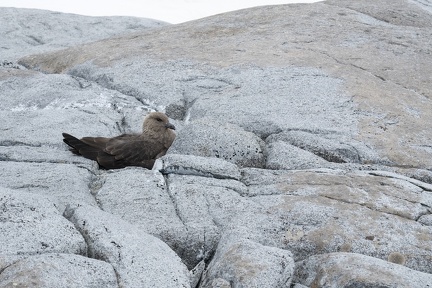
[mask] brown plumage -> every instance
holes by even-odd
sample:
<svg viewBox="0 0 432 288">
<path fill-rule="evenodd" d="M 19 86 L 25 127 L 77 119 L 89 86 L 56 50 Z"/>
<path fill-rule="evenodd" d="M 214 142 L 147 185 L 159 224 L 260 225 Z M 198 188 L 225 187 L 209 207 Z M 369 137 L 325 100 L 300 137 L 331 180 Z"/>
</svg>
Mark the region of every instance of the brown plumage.
<svg viewBox="0 0 432 288">
<path fill-rule="evenodd" d="M 66 133 L 62 134 L 64 138 L 63 141 L 71 147 L 71 151 L 86 158 L 97 161 L 100 167 L 104 169 L 114 169 L 123 168 L 127 166 L 138 166 L 151 169 L 156 159 L 164 155 L 175 139 L 175 127 L 169 123 L 169 119 L 164 113 L 158 112 L 152 112 L 145 117 L 143 125 L 143 130 L 141 134 L 124 134 L 113 138 L 97 137 L 85 137 L 79 140 L 73 136 Z"/>
</svg>

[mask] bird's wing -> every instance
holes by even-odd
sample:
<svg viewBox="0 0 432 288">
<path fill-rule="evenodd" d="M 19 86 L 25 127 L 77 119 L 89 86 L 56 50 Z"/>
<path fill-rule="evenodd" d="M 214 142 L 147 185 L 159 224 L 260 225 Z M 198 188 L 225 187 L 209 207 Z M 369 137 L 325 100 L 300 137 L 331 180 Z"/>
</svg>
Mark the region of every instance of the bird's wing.
<svg viewBox="0 0 432 288">
<path fill-rule="evenodd" d="M 105 153 L 100 153 L 97 158 L 98 163 L 103 166 L 107 165 L 109 166 L 119 164 L 116 166 L 139 166 L 151 169 L 158 154 L 164 148 L 161 144 L 141 137 L 122 135 L 108 140 L 103 151 Z"/>
</svg>

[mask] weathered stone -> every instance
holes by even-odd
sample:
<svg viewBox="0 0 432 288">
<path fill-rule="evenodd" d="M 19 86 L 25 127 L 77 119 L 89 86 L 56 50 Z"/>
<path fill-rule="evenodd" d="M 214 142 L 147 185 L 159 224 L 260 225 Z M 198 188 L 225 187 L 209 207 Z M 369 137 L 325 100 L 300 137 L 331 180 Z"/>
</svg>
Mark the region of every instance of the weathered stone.
<svg viewBox="0 0 432 288">
<path fill-rule="evenodd" d="M 156 171 L 151 171 L 141 168 L 133 168 L 128 168 L 116 171 L 110 171 L 101 175 L 101 186 L 96 192 L 95 196 L 102 209 L 107 212 L 118 216 L 122 219 L 137 226 L 144 231 L 153 235 L 163 240 L 178 253 L 181 255 L 181 251 L 195 251 L 188 245 L 193 245 L 186 227 L 177 214 L 175 202 L 173 202 L 166 185 L 163 175 Z"/>
<path fill-rule="evenodd" d="M 200 287 L 219 287 L 213 283 L 218 279 L 222 279 L 231 284 L 231 287 L 290 287 L 294 269 L 294 262 L 289 251 L 284 250 L 273 247 L 267 247 L 246 239 L 239 239 L 235 237 L 224 236 L 219 243 L 216 253 L 208 267 Z"/>
<path fill-rule="evenodd" d="M 304 169 L 317 168 L 330 165 L 325 159 L 310 152 L 297 147 L 282 141 L 276 141 L 271 143 L 270 143 L 266 149 L 266 168 L 276 170 L 282 169 L 283 170 L 293 170 Z"/>
<path fill-rule="evenodd" d="M 0 163 L 0 185 L 11 189 L 28 192 L 35 195 L 32 197 L 37 197 L 37 195 L 42 195 L 51 200 L 56 206 L 58 210 L 62 213 L 67 205 L 77 206 L 84 203 L 89 205 L 98 206 L 90 192 L 89 185 L 92 176 L 87 169 L 81 168 L 71 164 L 36 163 L 16 162 L 5 161 Z"/>
<path fill-rule="evenodd" d="M 21 257 L 30 255 L 46 253 L 66 253 L 81 254 L 85 255 L 87 248 L 86 244 L 83 238 L 71 223 L 66 220 L 57 209 L 55 203 L 51 202 L 48 198 L 34 193 L 28 193 L 21 190 L 14 190 L 0 187 L 0 205 L 1 209 L 0 218 L 0 255 L 16 255 Z"/>
<path fill-rule="evenodd" d="M 220 278 L 216 278 L 212 281 L 211 286 L 213 288 L 230 288 L 232 287 L 228 281 L 224 279 Z"/>
<path fill-rule="evenodd" d="M 422 225 L 432 226 L 432 214 L 427 214 L 429 215 L 424 215 L 419 218 L 418 221 L 418 222 L 424 224 Z"/>
<path fill-rule="evenodd" d="M 49 72 L 62 72 L 93 61 L 93 74 L 105 75 L 117 90 L 166 105 L 186 99 L 190 102 L 197 100 L 190 110 L 190 119 L 199 119 L 205 116 L 214 120 L 221 119 L 238 125 L 261 136 L 268 135 L 291 129 L 316 130 L 325 131 L 333 136 L 341 135 L 372 148 L 381 161 L 424 168 L 430 167 L 432 162 L 428 145 L 432 141 L 426 123 L 432 116 L 431 102 L 427 99 L 432 90 L 428 77 L 431 73 L 429 46 L 431 14 L 406 0 L 370 2 L 363 6 L 350 2 L 337 0 L 307 5 L 286 5 L 261 7 L 222 14 L 196 21 L 149 30 L 61 51 L 20 60 L 28 67 L 36 67 Z M 141 79 L 147 79 L 144 86 Z"/>
<path fill-rule="evenodd" d="M 186 286 L 197 282 L 168 248 L 145 233 L 150 233 L 168 244 L 182 259 L 190 270 L 203 261 L 211 268 L 212 280 L 205 283 L 217 287 L 230 287 L 233 283 L 215 274 L 231 266 L 218 268 L 212 257 L 223 241 L 229 248 L 241 242 L 247 251 L 274 249 L 291 252 L 296 262 L 323 254 L 347 251 L 383 260 L 389 265 L 431 273 L 432 141 L 431 62 L 432 10 L 424 0 L 329 0 L 319 3 L 259 7 L 221 14 L 186 23 L 136 31 L 143 19 L 122 22 L 119 18 L 105 19 L 39 11 L 8 9 L 0 18 L 13 20 L 0 28 L 4 61 L 0 60 L 1 125 L 0 130 L 0 184 L 21 193 L 31 192 L 27 202 L 50 201 L 62 212 L 64 205 L 82 206 L 75 223 L 89 242 L 90 256 L 99 255 L 111 263 L 120 277 L 119 283 L 131 283 L 133 278 L 142 280 L 144 270 L 159 287 L 171 287 L 176 274 Z M 175 121 L 177 139 L 165 159 L 159 159 L 153 171 L 131 168 L 118 171 L 101 171 L 95 163 L 71 154 L 61 140 L 61 131 L 78 136 L 111 136 L 140 130 L 144 114 L 151 110 L 166 111 Z M 0 259 L 0 270 L 29 256 L 15 251 Z M 57 252 L 83 254 L 81 243 L 63 243 Z M 8 244 L 16 248 L 27 240 L 31 251 L 39 249 L 31 235 L 20 235 L 19 241 Z M 112 35 L 118 32 L 118 36 L 83 45 L 78 43 Z M 45 228 L 34 224 L 36 238 Z M 27 223 L 25 218 L 14 216 L 16 223 Z M 151 245 L 151 251 L 145 250 L 145 238 Z M 231 235 L 229 240 L 220 241 L 221 235 Z M 22 231 L 13 225 L 13 236 Z M 294 287 L 307 285 L 293 280 Z M 105 213 L 96 208 L 96 198 Z M 162 252 L 155 252 L 159 244 L 163 246 Z M 54 51 L 70 44 L 74 47 Z M 178 264 L 170 266 L 168 258 Z M 253 277 L 236 282 L 253 281 Z"/>
<path fill-rule="evenodd" d="M 291 287 L 294 288 L 310 288 L 307 286 L 305 286 L 301 284 L 297 283 L 296 283 Z"/>
<path fill-rule="evenodd" d="M 134 17 L 93 17 L 33 9 L 20 9 L 4 7 L 0 7 L 0 22 L 4 24 L 0 28 L 0 33 L 2 36 L 2 54 L 0 61 L 5 60 L 13 61 L 22 56 L 60 49 L 87 42 L 94 41 L 123 33 L 127 31 L 132 32 L 147 28 L 162 26 L 166 25 L 166 23 L 159 21 Z"/>
<path fill-rule="evenodd" d="M 264 163 L 264 158 L 263 154 L 264 142 L 253 133 L 245 131 L 238 126 L 227 123 L 216 123 L 206 120 L 198 120 L 186 126 L 181 130 L 171 148 L 169 153 L 178 154 L 183 154 L 200 156 L 221 158 L 240 166 L 253 167 L 263 167 Z"/>
<path fill-rule="evenodd" d="M 165 174 L 191 175 L 209 177 L 221 179 L 230 179 L 239 180 L 241 176 L 239 168 L 236 165 L 218 158 L 213 158 L 188 155 L 174 154 L 170 154 L 163 157 L 163 168 L 161 172 Z"/>
<path fill-rule="evenodd" d="M 200 262 L 190 271 L 191 287 L 198 287 L 198 285 L 201 279 L 203 273 L 205 269 L 205 262 L 204 260 Z"/>
<path fill-rule="evenodd" d="M 67 254 L 48 254 L 31 256 L 27 258 L 14 262 L 3 269 L 0 275 L 0 287 L 74 287 L 78 288 L 85 287 L 110 287 L 114 288 L 118 286 L 116 275 L 112 266 L 105 262 L 84 257 L 79 255 Z"/>
<path fill-rule="evenodd" d="M 39 147 L 44 145 L 59 146 L 59 138 L 62 132 L 68 132 L 80 138 L 84 136 L 116 136 L 121 133 L 133 131 L 140 131 L 143 118 L 150 108 L 144 105 L 133 97 L 121 94 L 116 91 L 109 90 L 84 79 L 74 78 L 68 75 L 46 75 L 39 73 L 31 77 L 27 76 L 0 78 L 0 91 L 5 98 L 0 110 L 3 121 L 2 130 L 4 134 L 0 142 L 4 146 L 24 146 Z M 17 120 L 21 123 L 31 123 L 31 125 L 21 125 L 16 127 Z"/>
<path fill-rule="evenodd" d="M 138 227 L 99 209 L 87 206 L 83 206 L 72 210 L 67 211 L 66 215 L 83 235 L 88 243 L 88 248 L 89 256 L 98 259 L 108 262 L 112 265 L 118 278 L 118 282 L 119 286 L 130 287 L 190 287 L 190 283 L 189 272 L 178 256 L 162 241 L 142 231 Z"/>
<path fill-rule="evenodd" d="M 176 208 L 177 215 L 181 220 L 186 229 L 188 237 L 184 239 L 177 238 L 177 245 L 182 249 L 178 252 L 190 268 L 195 266 L 199 261 L 203 259 L 207 260 L 214 252 L 220 237 L 220 233 L 222 228 L 229 223 L 231 218 L 239 211 L 247 208 L 249 204 L 246 200 L 239 196 L 238 192 L 245 189 L 243 184 L 234 180 L 228 179 L 218 179 L 194 176 L 169 174 L 167 181 L 169 194 Z"/>
<path fill-rule="evenodd" d="M 248 195 L 253 196 L 254 201 L 260 203 L 263 211 L 268 211 L 266 232 L 261 235 L 254 235 L 260 242 L 267 241 L 279 247 L 292 251 L 295 259 L 303 259 L 319 252 L 324 253 L 340 251 L 357 253 L 385 259 L 395 250 L 403 254 L 410 255 L 405 265 L 413 269 L 431 273 L 432 267 L 428 262 L 431 258 L 429 243 L 432 239 L 432 231 L 430 226 L 424 226 L 415 221 L 421 216 L 430 213 L 428 209 L 431 193 L 406 181 L 396 181 L 392 178 L 373 176 L 363 172 L 350 173 L 344 172 L 335 173 L 322 171 L 319 173 L 311 171 L 269 171 L 254 169 L 243 169 L 244 181 L 248 187 Z M 256 229 L 256 223 L 242 221 L 241 225 L 249 226 L 251 230 Z M 263 220 L 255 220 L 262 224 Z"/>
<path fill-rule="evenodd" d="M 75 164 L 80 166 L 89 170 L 93 168 L 94 163 L 82 157 L 72 157 L 71 152 L 64 149 L 63 145 L 54 146 L 50 145 L 45 145 L 38 147 L 27 145 L 22 146 L 18 143 L 14 143 L 17 145 L 5 146 L 0 146 L 0 160 L 6 162 L 29 162 L 31 166 L 37 163 L 49 163 L 53 165 L 58 164 Z"/>
<path fill-rule="evenodd" d="M 331 253 L 329 254 L 315 255 L 296 264 L 296 267 L 294 280 L 309 287 L 408 287 L 430 287 L 432 284 L 432 275 L 410 269 L 401 265 L 391 263 L 375 258 L 353 253 Z"/>
<path fill-rule="evenodd" d="M 338 163 L 371 163 L 378 162 L 379 158 L 373 151 L 373 150 L 361 143 L 357 143 L 352 139 L 347 139 L 347 144 L 341 141 L 342 135 L 329 134 L 326 139 L 326 135 L 320 135 L 320 133 L 315 133 L 317 134 L 301 131 L 288 131 L 272 135 L 266 139 L 267 142 L 272 143 L 276 141 L 282 141 L 309 152 L 329 162 Z M 315 165 L 318 166 L 325 166 L 325 163 L 319 163 L 322 165 Z"/>
</svg>

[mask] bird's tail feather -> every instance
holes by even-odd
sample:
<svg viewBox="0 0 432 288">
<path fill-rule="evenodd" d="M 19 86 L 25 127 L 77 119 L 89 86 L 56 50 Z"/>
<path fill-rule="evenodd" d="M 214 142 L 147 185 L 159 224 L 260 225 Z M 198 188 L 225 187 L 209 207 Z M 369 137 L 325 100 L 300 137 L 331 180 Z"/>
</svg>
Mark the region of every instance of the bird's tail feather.
<svg viewBox="0 0 432 288">
<path fill-rule="evenodd" d="M 98 153 L 99 153 L 101 149 L 96 147 L 91 146 L 83 142 L 75 137 L 71 135 L 66 133 L 62 133 L 63 137 L 64 137 L 63 141 L 68 145 L 71 147 L 71 151 L 76 154 L 84 156 L 86 158 L 93 160 L 97 160 Z"/>
</svg>

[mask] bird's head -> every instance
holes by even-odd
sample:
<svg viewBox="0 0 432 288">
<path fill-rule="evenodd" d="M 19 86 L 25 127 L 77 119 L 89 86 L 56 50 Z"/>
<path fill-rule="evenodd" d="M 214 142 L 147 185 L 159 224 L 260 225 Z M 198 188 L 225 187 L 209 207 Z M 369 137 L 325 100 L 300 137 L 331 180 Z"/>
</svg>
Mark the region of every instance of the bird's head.
<svg viewBox="0 0 432 288">
<path fill-rule="evenodd" d="M 148 114 L 144 120 L 143 127 L 143 131 L 145 132 L 149 132 L 162 133 L 169 129 L 175 130 L 175 126 L 170 123 L 168 118 L 164 113 L 160 112 L 150 112 L 152 113 Z"/>
</svg>

